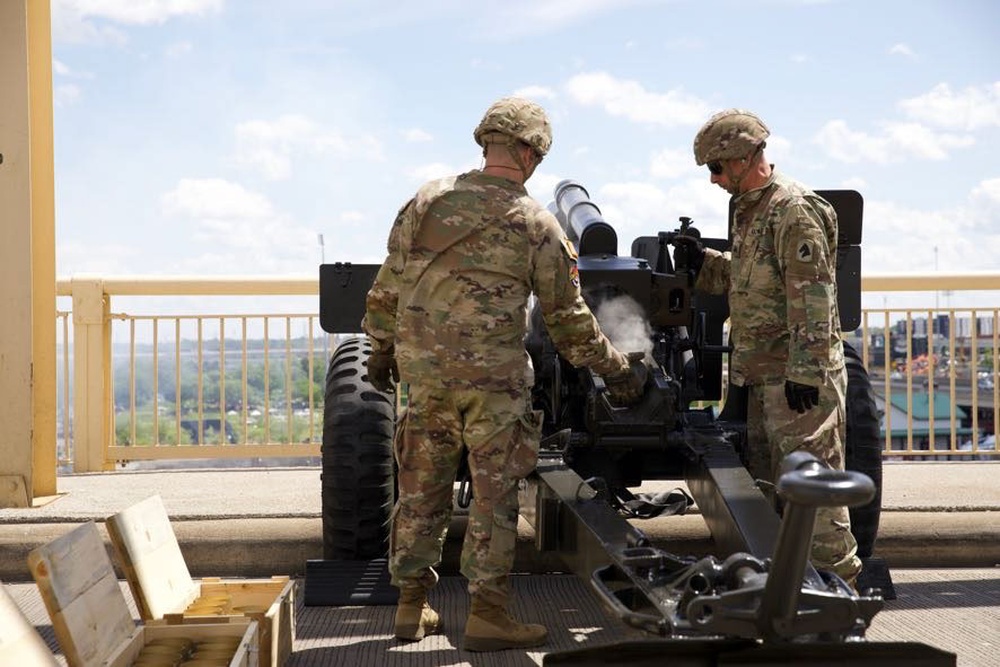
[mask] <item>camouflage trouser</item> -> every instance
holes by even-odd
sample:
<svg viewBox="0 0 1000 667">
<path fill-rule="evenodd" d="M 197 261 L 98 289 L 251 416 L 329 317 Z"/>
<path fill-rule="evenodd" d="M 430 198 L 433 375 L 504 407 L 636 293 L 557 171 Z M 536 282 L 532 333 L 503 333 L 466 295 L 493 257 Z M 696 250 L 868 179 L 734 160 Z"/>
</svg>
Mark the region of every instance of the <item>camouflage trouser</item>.
<svg viewBox="0 0 1000 667">
<path fill-rule="evenodd" d="M 748 393 L 748 413 L 749 471 L 756 478 L 775 484 L 784 457 L 795 450 L 806 450 L 835 470 L 844 470 L 844 445 L 846 438 L 846 371 L 832 375 L 820 389 L 819 404 L 802 414 L 790 409 L 785 398 L 783 381 L 752 386 Z M 812 544 L 811 559 L 815 567 L 832 571 L 852 584 L 861 569 L 861 561 L 856 555 L 857 543 L 850 529 L 850 518 L 846 506 L 818 509 Z"/>
<path fill-rule="evenodd" d="M 542 415 L 531 410 L 529 393 L 518 391 L 506 393 L 471 390 L 431 389 L 410 385 L 408 407 L 396 426 L 395 453 L 398 466 L 398 500 L 393 511 L 389 567 L 393 586 L 426 585 L 434 580 L 433 567 L 440 562 L 444 537 L 452 515 L 453 487 L 463 448 L 468 448 L 473 495 L 461 558 L 461 572 L 469 579 L 469 593 L 504 603 L 508 595 L 507 577 L 513 564 L 518 516 L 518 481 L 534 470 L 537 459 Z"/>
</svg>

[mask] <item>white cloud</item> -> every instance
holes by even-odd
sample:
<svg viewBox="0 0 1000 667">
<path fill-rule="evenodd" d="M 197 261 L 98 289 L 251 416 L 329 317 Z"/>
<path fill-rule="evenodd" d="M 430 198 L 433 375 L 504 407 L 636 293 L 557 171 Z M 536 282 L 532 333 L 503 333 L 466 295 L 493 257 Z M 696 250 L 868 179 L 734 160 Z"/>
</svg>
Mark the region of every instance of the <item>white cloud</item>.
<svg viewBox="0 0 1000 667">
<path fill-rule="evenodd" d="M 507 2 L 494 4 L 484 3 L 483 7 L 496 8 L 495 11 L 486 11 L 481 23 L 489 29 L 489 33 L 492 37 L 543 33 L 567 27 L 609 11 L 622 11 L 634 6 L 649 4 L 656 0 L 508 0 Z"/>
<path fill-rule="evenodd" d="M 475 58 L 470 61 L 470 66 L 472 69 L 483 70 L 491 72 L 499 72 L 503 70 L 503 67 L 494 61 L 490 61 L 479 58 Z"/>
<path fill-rule="evenodd" d="M 258 274 L 297 274 L 303 272 L 303 267 L 313 266 L 317 260 L 317 231 L 295 223 L 287 214 L 277 211 L 267 198 L 240 185 L 223 179 L 182 179 L 173 190 L 165 194 L 161 200 L 165 212 L 172 217 L 186 218 L 194 222 L 195 228 L 190 235 L 189 254 L 171 266 L 159 267 L 171 272 L 213 274 L 253 273 Z"/>
<path fill-rule="evenodd" d="M 53 87 L 53 103 L 55 107 L 64 107 L 75 103 L 81 96 L 82 92 L 80 87 L 75 84 L 58 84 Z"/>
<path fill-rule="evenodd" d="M 52 9 L 52 35 L 54 43 L 85 44 L 101 44 L 122 45 L 128 42 L 127 34 L 116 27 L 107 25 L 96 25 L 92 22 L 84 20 L 79 14 L 65 8 L 60 9 L 61 2 L 55 2 Z"/>
<path fill-rule="evenodd" d="M 970 86 L 961 91 L 953 92 L 947 83 L 938 84 L 927 93 L 916 97 L 902 100 L 898 105 L 908 117 L 947 129 L 970 131 L 991 127 L 1000 127 L 1000 82 L 978 86 Z"/>
<path fill-rule="evenodd" d="M 918 210 L 892 201 L 866 201 L 863 248 L 863 273 L 909 273 L 934 270 L 935 262 L 941 272 L 996 271 L 995 257 L 980 249 L 1000 247 L 1000 177 L 982 181 L 972 188 L 966 200 L 951 207 L 938 210 Z"/>
<path fill-rule="evenodd" d="M 439 162 L 435 162 L 417 166 L 408 170 L 407 175 L 413 179 L 422 182 L 428 181 L 459 173 L 461 170 L 455 168 L 451 165 Z"/>
<path fill-rule="evenodd" d="M 867 188 L 868 184 L 863 178 L 857 177 L 852 177 L 842 180 L 839 187 L 843 189 L 850 189 L 860 191 L 862 191 Z"/>
<path fill-rule="evenodd" d="M 696 166 L 693 157 L 689 151 L 670 149 L 665 149 L 654 154 L 651 159 L 650 174 L 654 179 L 672 179 L 694 171 Z"/>
<path fill-rule="evenodd" d="M 339 220 L 340 220 L 349 224 L 354 224 L 363 222 L 367 217 L 361 212 L 352 210 L 353 211 L 344 211 L 339 216 Z"/>
<path fill-rule="evenodd" d="M 564 178 L 551 173 L 540 171 L 536 171 L 526 185 L 529 194 L 545 207 L 553 198 L 555 186 Z"/>
<path fill-rule="evenodd" d="M 274 210 L 269 200 L 262 195 L 247 190 L 239 184 L 217 179 L 181 179 L 173 190 L 165 194 L 161 201 L 167 213 L 195 218 L 207 218 L 219 220 L 248 219 L 259 220 L 274 216 Z"/>
<path fill-rule="evenodd" d="M 949 153 L 953 149 L 971 146 L 974 142 L 973 138 L 967 135 L 963 136 L 935 132 L 927 127 L 917 123 L 891 123 L 886 125 L 886 131 L 890 146 L 894 149 L 904 154 L 908 153 L 919 158 L 938 160 L 947 158 Z"/>
<path fill-rule="evenodd" d="M 125 24 L 147 25 L 163 23 L 172 17 L 190 15 L 199 16 L 223 11 L 224 0 L 56 0 L 53 7 L 57 11 L 69 11 L 81 17 L 98 17 Z"/>
<path fill-rule="evenodd" d="M 240 123 L 236 126 L 236 150 L 235 161 L 238 165 L 256 170 L 268 180 L 286 180 L 291 177 L 293 156 L 304 155 L 341 157 L 350 154 L 359 157 L 376 160 L 382 159 L 382 144 L 372 136 L 362 135 L 348 139 L 339 131 L 325 128 L 308 118 L 297 114 L 287 114 L 273 121 L 253 120 Z"/>
<path fill-rule="evenodd" d="M 95 242 L 87 243 L 76 241 L 57 242 L 56 253 L 59 278 L 78 276 L 85 274 L 99 275 L 103 277 L 135 273 L 133 264 L 134 258 L 143 254 L 141 249 L 119 244 Z"/>
<path fill-rule="evenodd" d="M 780 135 L 772 134 L 766 139 L 766 154 L 768 159 L 773 162 L 776 161 L 781 162 L 792 156 L 792 144 L 790 140 Z"/>
<path fill-rule="evenodd" d="M 879 123 L 877 133 L 852 130 L 843 119 L 831 120 L 823 126 L 813 139 L 832 157 L 843 162 L 867 161 L 884 164 L 911 158 L 938 160 L 947 159 L 954 150 L 972 146 L 976 141 L 971 132 L 985 128 L 1000 127 L 1000 82 L 979 86 L 971 86 L 954 93 L 947 83 L 938 84 L 925 94 L 902 100 L 897 105 L 908 120 Z"/>
<path fill-rule="evenodd" d="M 600 106 L 610 115 L 641 123 L 650 123 L 667 127 L 701 124 L 710 114 L 712 109 L 698 97 L 677 89 L 664 93 L 649 92 L 638 81 L 618 79 L 605 72 L 592 72 L 575 75 L 566 84 L 567 91 L 573 100 L 585 106 Z"/>
<path fill-rule="evenodd" d="M 664 45 L 667 49 L 685 52 L 705 49 L 707 45 L 703 39 L 692 36 L 684 36 L 680 37 L 675 37 L 665 40 Z"/>
<path fill-rule="evenodd" d="M 73 104 L 82 97 L 83 91 L 82 87 L 75 83 L 62 83 L 54 80 L 53 87 L 53 104 L 57 107 L 66 107 Z M 93 75 L 87 72 L 81 72 L 74 70 L 58 59 L 53 59 L 52 64 L 53 76 L 67 79 L 86 80 L 94 79 Z"/>
<path fill-rule="evenodd" d="M 831 157 L 846 162 L 870 161 L 880 163 L 887 163 L 891 156 L 888 139 L 884 137 L 877 137 L 849 129 L 846 122 L 840 119 L 827 122 L 819 131 L 814 139 Z"/>
<path fill-rule="evenodd" d="M 970 146 L 975 142 L 971 136 L 938 133 L 918 123 L 884 123 L 880 134 L 874 135 L 850 129 L 844 120 L 834 120 L 825 124 L 813 139 L 830 157 L 844 162 L 853 163 L 865 161 L 885 164 L 912 157 L 939 160 L 947 158 L 951 150 Z"/>
<path fill-rule="evenodd" d="M 1000 178 L 993 178 L 982 181 L 972 190 L 972 196 L 973 200 L 979 202 L 992 209 L 992 214 L 1000 218 Z"/>
<path fill-rule="evenodd" d="M 916 59 L 917 57 L 916 53 L 905 43 L 896 43 L 890 47 L 887 51 L 890 55 L 896 55 L 911 59 Z"/>
<path fill-rule="evenodd" d="M 536 85 L 532 85 L 514 91 L 513 96 L 521 97 L 535 101 L 546 99 L 551 100 L 556 98 L 555 91 L 547 87 Z"/>
<path fill-rule="evenodd" d="M 193 50 L 193 44 L 188 41 L 183 41 L 170 44 L 165 51 L 168 58 L 179 58 L 185 55 L 190 54 Z"/>
<path fill-rule="evenodd" d="M 417 128 L 413 128 L 402 131 L 405 141 L 412 143 L 420 143 L 433 141 L 433 135 L 424 130 Z"/>
<path fill-rule="evenodd" d="M 53 75 L 74 79 L 93 80 L 94 76 L 91 72 L 75 70 L 63 62 L 57 59 L 53 59 Z"/>
<path fill-rule="evenodd" d="M 111 23 L 122 25 L 151 25 L 162 24 L 176 16 L 201 16 L 220 13 L 224 6 L 224 0 L 52 0 L 52 31 L 54 43 L 82 43 L 123 45 L 129 40 L 125 32 Z"/>
<path fill-rule="evenodd" d="M 661 231 L 670 231 L 679 228 L 679 217 L 684 216 L 692 218 L 696 227 L 702 232 L 703 236 L 726 237 L 727 230 L 728 195 L 716 186 L 712 185 L 707 178 L 685 179 L 665 189 L 653 184 L 642 182 L 626 182 L 610 183 L 603 186 L 592 197 L 601 210 L 605 219 L 616 229 L 619 241 L 619 254 L 630 254 L 631 245 L 634 239 L 641 236 L 654 236 Z"/>
</svg>

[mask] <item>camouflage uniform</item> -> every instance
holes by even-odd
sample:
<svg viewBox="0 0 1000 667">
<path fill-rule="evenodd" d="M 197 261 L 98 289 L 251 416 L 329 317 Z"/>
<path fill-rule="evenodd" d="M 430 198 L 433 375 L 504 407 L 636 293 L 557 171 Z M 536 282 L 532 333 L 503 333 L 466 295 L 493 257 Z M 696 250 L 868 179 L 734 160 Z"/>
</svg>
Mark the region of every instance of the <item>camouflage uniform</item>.
<svg viewBox="0 0 1000 667">
<path fill-rule="evenodd" d="M 764 186 L 735 196 L 731 253 L 708 249 L 695 288 L 712 293 L 728 293 L 730 306 L 731 379 L 734 384 L 749 387 L 748 437 L 751 445 L 763 442 L 768 446 L 751 448 L 749 469 L 756 478 L 775 482 L 783 457 L 797 448 L 810 452 L 834 469 L 844 470 L 846 374 L 836 295 L 837 218 L 830 204 L 800 184 L 774 171 Z M 813 541 L 812 560 L 817 567 L 832 570 L 847 581 L 854 581 L 861 567 L 846 507 L 819 509 Z M 801 414 L 789 408 L 784 393 L 785 380 L 819 388 L 819 404 Z"/>
<path fill-rule="evenodd" d="M 388 255 L 369 293 L 363 326 L 375 350 L 394 348 L 401 381 L 409 384 L 408 406 L 399 419 L 395 443 L 399 496 L 393 515 L 390 563 L 392 583 L 398 587 L 432 584 L 452 510 L 454 482 L 463 447 L 469 450 L 473 497 L 461 560 L 461 572 L 470 580 L 469 593 L 504 603 L 508 595 L 507 576 L 513 564 L 518 508 L 517 483 L 536 466 L 542 416 L 529 405 L 534 373 L 524 345 L 529 294 L 535 293 L 554 344 L 572 364 L 591 367 L 600 374 L 622 373 L 629 362 L 606 338 L 580 294 L 575 251 L 553 216 L 527 195 L 523 185 L 476 170 L 425 184 L 399 212 L 389 237 Z"/>
</svg>

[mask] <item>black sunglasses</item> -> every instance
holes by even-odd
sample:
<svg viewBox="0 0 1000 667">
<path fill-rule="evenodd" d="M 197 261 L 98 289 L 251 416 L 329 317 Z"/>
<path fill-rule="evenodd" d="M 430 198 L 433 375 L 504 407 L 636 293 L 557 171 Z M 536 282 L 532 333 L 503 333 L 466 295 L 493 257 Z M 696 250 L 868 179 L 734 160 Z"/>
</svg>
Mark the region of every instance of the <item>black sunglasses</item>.
<svg viewBox="0 0 1000 667">
<path fill-rule="evenodd" d="M 710 173 L 717 176 L 722 174 L 723 167 L 720 161 L 714 161 L 707 163 L 708 170 L 709 168 Z"/>
</svg>

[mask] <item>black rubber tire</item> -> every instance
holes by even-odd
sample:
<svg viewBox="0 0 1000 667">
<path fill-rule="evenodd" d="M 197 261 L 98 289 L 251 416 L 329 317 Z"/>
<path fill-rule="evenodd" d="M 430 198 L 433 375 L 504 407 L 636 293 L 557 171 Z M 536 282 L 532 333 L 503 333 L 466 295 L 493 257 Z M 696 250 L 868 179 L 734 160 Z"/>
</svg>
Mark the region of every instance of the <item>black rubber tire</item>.
<svg viewBox="0 0 1000 667">
<path fill-rule="evenodd" d="M 362 336 L 348 339 L 337 347 L 330 361 L 326 378 L 322 454 L 322 515 L 324 560 L 368 560 L 385 557 L 388 552 L 390 518 L 394 500 L 394 467 L 392 446 L 395 414 L 393 395 L 377 391 L 368 381 L 367 362 L 371 349 L 368 339 Z"/>
<path fill-rule="evenodd" d="M 847 431 L 845 447 L 845 466 L 848 470 L 861 472 L 872 478 L 876 487 L 876 494 L 873 500 L 867 505 L 850 509 L 851 528 L 858 544 L 858 556 L 863 559 L 872 556 L 880 521 L 882 489 L 882 441 L 880 437 L 880 421 L 872 387 L 867 371 L 858 352 L 846 342 L 844 347 L 848 379 L 846 402 L 847 422 Z"/>
</svg>

